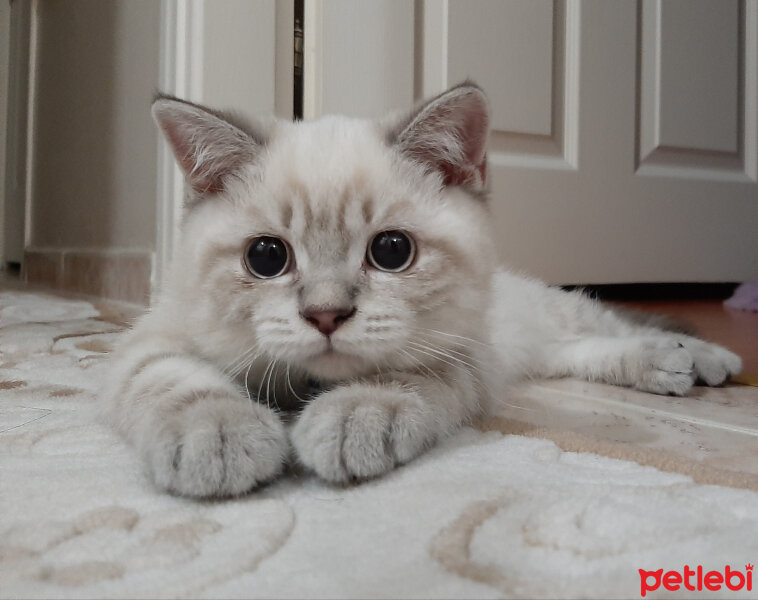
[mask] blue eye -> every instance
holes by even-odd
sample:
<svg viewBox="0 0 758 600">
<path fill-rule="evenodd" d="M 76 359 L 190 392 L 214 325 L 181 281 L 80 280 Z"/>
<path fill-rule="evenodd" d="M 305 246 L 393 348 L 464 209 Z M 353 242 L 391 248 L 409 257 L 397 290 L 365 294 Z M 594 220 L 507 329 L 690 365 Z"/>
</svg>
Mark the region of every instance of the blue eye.
<svg viewBox="0 0 758 600">
<path fill-rule="evenodd" d="M 413 261 L 415 254 L 415 244 L 409 236 L 400 230 L 391 230 L 378 233 L 371 241 L 367 250 L 367 260 L 371 265 L 380 270 L 388 272 L 401 272 L 408 268 Z"/>
<path fill-rule="evenodd" d="M 287 245 L 283 240 L 270 236 L 262 236 L 252 240 L 247 248 L 245 255 L 245 264 L 252 275 L 259 278 L 266 279 L 280 276 L 288 271 L 291 263 L 290 252 Z"/>
</svg>

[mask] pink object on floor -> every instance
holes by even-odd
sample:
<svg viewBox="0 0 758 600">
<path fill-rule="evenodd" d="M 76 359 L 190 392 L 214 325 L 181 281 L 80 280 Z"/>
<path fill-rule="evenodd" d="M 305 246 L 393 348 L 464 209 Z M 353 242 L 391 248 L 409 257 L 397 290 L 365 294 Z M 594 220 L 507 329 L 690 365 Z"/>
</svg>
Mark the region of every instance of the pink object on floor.
<svg viewBox="0 0 758 600">
<path fill-rule="evenodd" d="M 744 310 L 758 312 L 758 282 L 747 282 L 739 285 L 735 290 L 731 297 L 723 302 L 727 307 Z"/>
</svg>

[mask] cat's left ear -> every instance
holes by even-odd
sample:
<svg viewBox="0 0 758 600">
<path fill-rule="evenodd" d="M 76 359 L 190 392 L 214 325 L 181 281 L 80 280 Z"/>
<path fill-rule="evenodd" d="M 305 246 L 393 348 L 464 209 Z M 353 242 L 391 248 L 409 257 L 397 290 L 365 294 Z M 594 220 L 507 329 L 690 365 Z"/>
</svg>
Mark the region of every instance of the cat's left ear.
<svg viewBox="0 0 758 600">
<path fill-rule="evenodd" d="M 474 83 L 467 81 L 452 88 L 421 105 L 404 124 L 394 130 L 390 137 L 400 152 L 440 173 L 446 186 L 462 185 L 479 192 L 485 188 L 487 172 L 486 147 L 489 124 L 487 99 L 482 90 Z"/>
</svg>

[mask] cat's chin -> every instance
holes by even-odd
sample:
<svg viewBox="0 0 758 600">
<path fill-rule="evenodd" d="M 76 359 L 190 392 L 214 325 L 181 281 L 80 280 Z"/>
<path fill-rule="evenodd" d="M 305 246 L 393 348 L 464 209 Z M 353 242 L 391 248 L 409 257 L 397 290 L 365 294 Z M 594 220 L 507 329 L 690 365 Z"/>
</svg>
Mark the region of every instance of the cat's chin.
<svg viewBox="0 0 758 600">
<path fill-rule="evenodd" d="M 312 356 L 305 360 L 302 366 L 311 376 L 321 380 L 338 380 L 356 376 L 365 372 L 366 368 L 365 361 L 354 355 L 337 351 L 333 349 L 328 350 Z"/>
</svg>

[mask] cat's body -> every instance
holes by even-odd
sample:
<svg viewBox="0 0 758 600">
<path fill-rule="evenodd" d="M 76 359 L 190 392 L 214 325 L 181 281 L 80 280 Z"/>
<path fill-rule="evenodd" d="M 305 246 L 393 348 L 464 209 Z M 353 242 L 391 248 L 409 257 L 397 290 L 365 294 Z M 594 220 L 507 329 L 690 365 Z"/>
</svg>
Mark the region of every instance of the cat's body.
<svg viewBox="0 0 758 600">
<path fill-rule="evenodd" d="M 636 324 L 579 293 L 569 293 L 502 271 L 496 266 L 485 195 L 487 104 L 478 87 L 465 83 L 419 107 L 410 117 L 380 122 L 331 117 L 310 123 L 271 122 L 255 131 L 199 107 L 167 98 L 157 100 L 153 111 L 192 187 L 180 242 L 163 294 L 150 313 L 140 321 L 115 356 L 110 388 L 105 391 L 109 418 L 143 455 L 154 481 L 163 489 L 195 497 L 241 494 L 276 476 L 291 456 L 329 481 L 344 482 L 377 476 L 413 458 L 465 422 L 507 400 L 507 386 L 529 377 L 574 376 L 662 393 L 685 394 L 698 378 L 714 386 L 740 370 L 740 359 L 723 348 L 651 326 Z M 284 427 L 282 411 L 295 409 L 291 425 Z"/>
</svg>

